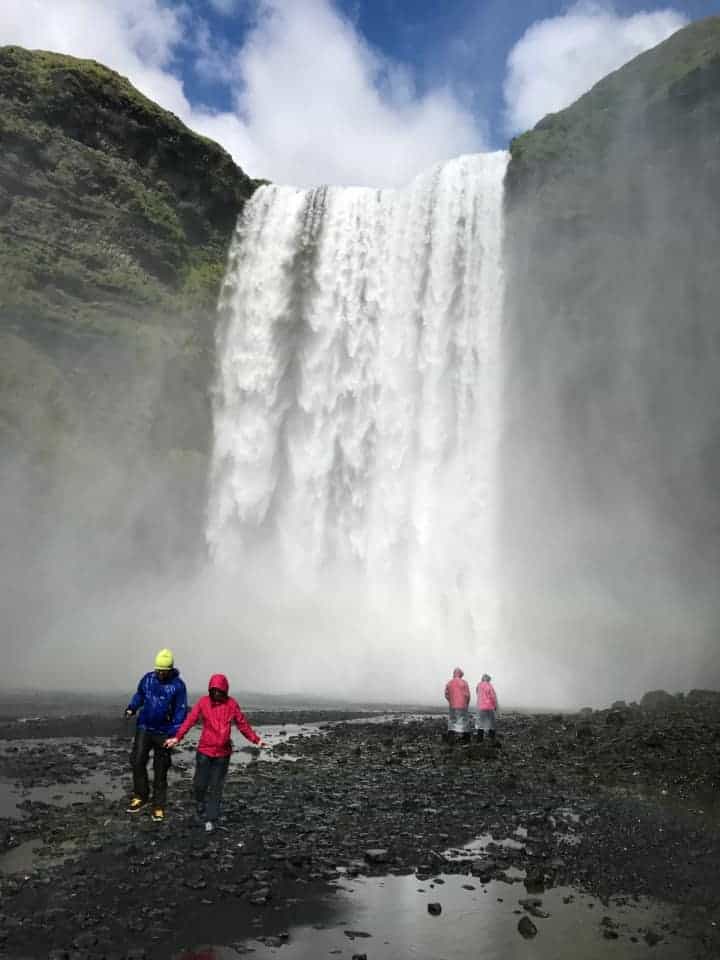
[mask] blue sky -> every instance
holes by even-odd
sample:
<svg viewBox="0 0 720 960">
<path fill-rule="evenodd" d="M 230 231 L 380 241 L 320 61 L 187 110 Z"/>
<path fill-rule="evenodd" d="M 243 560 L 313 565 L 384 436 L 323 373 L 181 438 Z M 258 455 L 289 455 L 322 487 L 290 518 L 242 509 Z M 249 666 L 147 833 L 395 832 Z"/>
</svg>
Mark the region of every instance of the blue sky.
<svg viewBox="0 0 720 960">
<path fill-rule="evenodd" d="M 545 113 L 569 104 L 603 75 L 657 43 L 689 21 L 720 12 L 720 0 L 687 0 L 671 3 L 636 0 L 348 0 L 101 0 L 4 0 L 0 6 L 0 43 L 17 43 L 101 60 L 130 78 L 140 89 L 194 128 L 221 142 L 250 174 L 305 185 L 322 182 L 388 185 L 403 183 L 429 165 L 462 152 L 505 148 L 512 134 L 533 125 Z"/>
<path fill-rule="evenodd" d="M 487 129 L 489 145 L 500 149 L 507 145 L 507 133 L 504 127 L 503 84 L 507 55 L 534 22 L 560 16 L 574 5 L 566 0 L 337 0 L 335 8 L 349 19 L 367 42 L 387 56 L 411 66 L 420 92 L 441 81 L 465 88 L 462 93 Z M 241 47 L 253 22 L 252 4 L 228 0 L 227 7 L 233 13 L 224 16 L 204 0 L 195 0 L 193 8 L 204 13 L 213 31 L 235 47 Z M 686 0 L 676 3 L 653 3 L 646 0 L 618 0 L 604 5 L 624 17 L 652 10 L 673 9 L 691 21 L 720 12 L 720 0 Z M 188 91 L 199 100 L 206 100 L 223 109 L 232 106 L 227 88 L 204 83 L 193 73 L 191 64 L 186 63 L 183 73 Z"/>
</svg>

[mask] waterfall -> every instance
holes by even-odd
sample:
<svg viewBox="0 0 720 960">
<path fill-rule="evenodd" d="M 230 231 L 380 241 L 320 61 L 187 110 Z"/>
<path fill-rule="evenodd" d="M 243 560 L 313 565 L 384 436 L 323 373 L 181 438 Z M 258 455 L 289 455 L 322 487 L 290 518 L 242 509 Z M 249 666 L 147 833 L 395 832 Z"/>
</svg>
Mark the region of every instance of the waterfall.
<svg viewBox="0 0 720 960">
<path fill-rule="evenodd" d="M 349 598 L 351 628 L 364 645 L 390 645 L 403 634 L 421 651 L 474 651 L 493 643 L 495 628 L 495 562 L 502 269 L 502 203 L 506 153 L 458 157 L 420 176 L 406 189 L 261 187 L 246 206 L 234 239 L 221 298 L 207 538 L 214 565 L 238 578 L 255 577 L 270 589 L 276 602 L 303 606 L 306 616 Z"/>
</svg>

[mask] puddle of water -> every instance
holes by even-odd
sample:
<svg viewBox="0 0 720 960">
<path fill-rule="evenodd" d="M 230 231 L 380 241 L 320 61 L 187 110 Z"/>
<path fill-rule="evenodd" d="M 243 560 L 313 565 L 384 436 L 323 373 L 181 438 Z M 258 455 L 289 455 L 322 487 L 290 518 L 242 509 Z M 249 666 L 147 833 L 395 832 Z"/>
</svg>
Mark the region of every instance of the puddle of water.
<svg viewBox="0 0 720 960">
<path fill-rule="evenodd" d="M 285 960 L 306 960 L 334 955 L 347 960 L 354 954 L 365 954 L 373 960 L 465 960 L 474 955 L 485 960 L 615 960 L 654 958 L 658 960 L 687 960 L 688 943 L 675 937 L 651 947 L 642 939 L 647 928 L 663 934 L 657 910 L 646 902 L 629 903 L 619 898 L 606 907 L 594 898 L 562 887 L 543 893 L 540 909 L 551 915 L 547 918 L 530 917 L 538 932 L 532 940 L 524 940 L 517 928 L 521 917 L 529 916 L 518 901 L 528 897 L 523 888 L 494 882 L 484 886 L 471 876 L 445 875 L 443 884 L 432 889 L 413 876 L 362 879 L 338 886 L 336 919 L 322 930 L 308 925 L 291 928 L 286 944 L 272 947 L 253 939 L 236 943 L 237 950 L 229 947 L 201 948 L 180 955 L 186 960 L 201 957 L 205 960 L 233 960 L 251 948 L 253 960 L 268 960 L 279 956 Z M 441 915 L 431 915 L 427 908 L 430 903 L 441 903 Z M 619 934 L 617 939 L 606 939 L 604 930 Z"/>
<path fill-rule="evenodd" d="M 57 865 L 67 861 L 80 854 L 74 841 L 66 841 L 57 846 L 52 848 L 45 846 L 42 840 L 37 839 L 24 842 L 0 855 L 0 873 L 7 874 L 30 874 L 40 866 L 48 866 Z"/>
<path fill-rule="evenodd" d="M 35 757 L 39 753 L 50 750 L 53 756 L 75 761 L 82 765 L 83 772 L 76 782 L 67 784 L 56 783 L 42 786 L 24 787 L 10 779 L 0 778 L 0 818 L 17 819 L 23 817 L 23 811 L 17 807 L 24 801 L 39 802 L 61 807 L 90 802 L 99 794 L 112 801 L 120 801 L 130 791 L 130 772 L 128 767 L 125 776 L 118 776 L 118 759 L 125 761 L 130 751 L 132 739 L 128 732 L 127 742 L 95 739 L 87 742 L 77 738 L 49 738 L 45 740 L 17 740 L 0 742 L 0 755 L 17 756 L 21 763 L 23 755 Z M 319 724 L 289 724 L 259 725 L 256 729 L 266 742 L 274 746 L 296 737 L 310 737 L 324 734 Z M 235 749 L 231 758 L 231 770 L 256 762 L 296 762 L 299 756 L 256 750 L 240 736 L 235 737 Z M 193 776 L 194 756 L 200 732 L 197 728 L 190 732 L 183 745 L 175 753 L 175 764 L 170 773 L 171 780 L 184 781 Z M 92 770 L 88 766 L 96 757 L 102 762 L 107 760 L 107 768 Z"/>
<path fill-rule="evenodd" d="M 443 851 L 443 858 L 452 861 L 460 861 L 477 859 L 479 855 L 487 852 L 489 847 L 500 847 L 508 849 L 522 850 L 526 848 L 526 841 L 527 831 L 519 827 L 516 834 L 524 839 L 517 839 L 513 837 L 509 837 L 499 840 L 494 840 L 491 834 L 483 834 L 472 841 L 459 848 L 453 848 Z"/>
</svg>

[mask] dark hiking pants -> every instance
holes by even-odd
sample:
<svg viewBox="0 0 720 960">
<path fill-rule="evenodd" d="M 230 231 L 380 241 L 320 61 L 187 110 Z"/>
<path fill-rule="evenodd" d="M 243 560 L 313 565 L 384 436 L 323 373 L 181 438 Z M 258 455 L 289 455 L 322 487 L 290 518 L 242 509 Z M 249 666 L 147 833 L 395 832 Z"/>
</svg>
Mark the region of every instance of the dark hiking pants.
<svg viewBox="0 0 720 960">
<path fill-rule="evenodd" d="M 230 757 L 213 757 L 197 752 L 193 786 L 198 818 L 214 822 L 220 817 L 223 788 L 229 765 Z"/>
<path fill-rule="evenodd" d="M 165 807 L 167 796 L 167 781 L 168 771 L 171 765 L 171 751 L 163 747 L 163 743 L 167 739 L 167 735 L 150 733 L 139 729 L 136 733 L 130 757 L 130 761 L 133 775 L 133 784 L 134 794 L 146 802 L 150 798 L 150 792 L 147 769 L 150 752 L 153 751 L 153 804 L 159 807 Z"/>
</svg>

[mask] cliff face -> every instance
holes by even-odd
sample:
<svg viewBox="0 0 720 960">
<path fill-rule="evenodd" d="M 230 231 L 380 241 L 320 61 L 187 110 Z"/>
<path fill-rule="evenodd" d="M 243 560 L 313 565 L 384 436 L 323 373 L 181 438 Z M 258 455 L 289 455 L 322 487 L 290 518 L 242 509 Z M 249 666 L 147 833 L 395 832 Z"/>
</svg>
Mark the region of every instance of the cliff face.
<svg viewBox="0 0 720 960">
<path fill-rule="evenodd" d="M 568 109 L 543 119 L 534 130 L 513 141 L 507 180 L 507 271 L 506 352 L 509 362 L 506 385 L 505 504 L 509 527 L 506 548 L 516 584 L 524 584 L 538 597 L 560 589 L 573 597 L 580 580 L 592 584 L 603 612 L 587 604 L 588 629 L 620 637 L 622 622 L 637 622 L 636 603 L 646 616 L 648 634 L 668 632 L 679 610 L 700 633 L 714 630 L 720 620 L 714 585 L 720 569 L 720 419 L 720 321 L 720 269 L 720 17 L 695 23 L 608 77 Z"/>
<path fill-rule="evenodd" d="M 209 403 L 215 304 L 237 215 L 256 186 L 219 146 L 191 132 L 179 120 L 141 95 L 127 80 L 95 62 L 7 46 L 0 49 L 0 476 L 16 523 L 24 500 L 34 523 L 39 511 L 50 522 L 59 502 L 77 513 L 77 530 L 122 526 L 151 553 L 171 551 L 193 539 L 200 543 L 207 450 L 211 432 Z"/>
<path fill-rule="evenodd" d="M 191 132 L 177 119 L 141 95 L 126 80 L 98 63 L 6 46 L 0 50 L 0 263 L 3 279 L 0 300 L 2 314 L 56 320 L 67 325 L 93 324 L 95 328 L 113 333 L 141 309 L 172 324 L 197 308 L 212 309 L 222 274 L 229 239 L 241 207 L 255 185 L 219 146 Z"/>
</svg>

